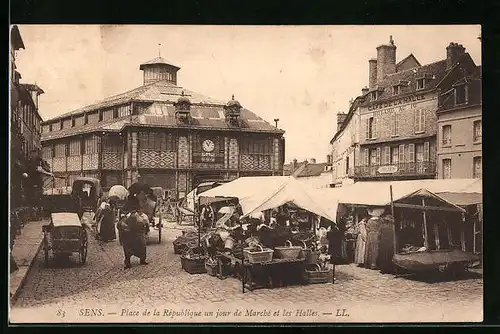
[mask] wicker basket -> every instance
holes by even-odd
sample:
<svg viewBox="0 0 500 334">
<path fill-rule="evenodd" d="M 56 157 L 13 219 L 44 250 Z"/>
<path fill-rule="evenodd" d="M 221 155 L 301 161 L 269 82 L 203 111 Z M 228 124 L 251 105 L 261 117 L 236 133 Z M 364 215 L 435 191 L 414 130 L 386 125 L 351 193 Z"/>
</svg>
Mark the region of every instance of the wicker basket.
<svg viewBox="0 0 500 334">
<path fill-rule="evenodd" d="M 260 245 L 255 243 L 251 243 L 249 247 L 243 249 L 244 259 L 249 261 L 249 262 L 254 264 L 259 263 L 272 261 L 273 256 L 274 252 L 272 249 L 265 249 L 261 246 Z M 261 250 L 262 251 L 252 252 L 250 250 L 253 245 L 258 246 Z"/>
<path fill-rule="evenodd" d="M 291 242 L 290 241 L 286 241 L 286 246 L 276 247 L 275 248 L 276 254 L 277 252 L 277 257 L 283 259 L 297 259 L 302 250 L 302 247 L 298 246 L 293 246 Z"/>
<path fill-rule="evenodd" d="M 304 275 L 305 281 L 310 284 L 323 283 L 328 283 L 330 278 L 331 271 L 328 269 L 322 270 L 320 266 L 316 263 L 316 269 L 318 270 L 307 270 L 306 268 Z"/>
<path fill-rule="evenodd" d="M 217 263 L 213 263 L 205 262 L 205 268 L 207 273 L 211 276 L 217 276 L 218 272 L 218 265 Z"/>
<path fill-rule="evenodd" d="M 183 269 L 187 272 L 191 274 L 199 274 L 206 273 L 207 271 L 205 267 L 206 256 L 199 255 L 199 257 L 195 258 L 190 258 L 189 256 L 195 255 L 191 248 L 186 253 L 185 255 L 181 255 L 181 265 Z"/>
</svg>

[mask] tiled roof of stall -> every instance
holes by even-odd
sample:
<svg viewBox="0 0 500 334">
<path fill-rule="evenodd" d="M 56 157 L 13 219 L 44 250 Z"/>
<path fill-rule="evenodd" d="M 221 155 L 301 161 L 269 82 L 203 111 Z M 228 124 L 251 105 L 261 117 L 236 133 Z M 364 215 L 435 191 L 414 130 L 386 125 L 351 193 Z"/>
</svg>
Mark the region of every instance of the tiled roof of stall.
<svg viewBox="0 0 500 334">
<path fill-rule="evenodd" d="M 187 125 L 179 124 L 175 117 L 175 108 L 173 104 L 183 93 L 192 101 L 191 112 L 192 118 L 190 128 L 197 129 L 222 130 L 237 130 L 242 131 L 284 133 L 283 130 L 278 129 L 247 109 L 241 109 L 240 123 L 239 128 L 229 124 L 225 120 L 223 107 L 225 103 L 172 84 L 165 81 L 161 81 L 139 87 L 128 92 L 110 97 L 100 102 L 54 118 L 44 123 L 46 124 L 69 116 L 82 114 L 86 111 L 91 111 L 133 101 L 153 102 L 138 115 L 124 117 L 51 132 L 46 132 L 41 135 L 43 141 L 96 131 L 121 131 L 127 125 L 172 128 L 178 128 L 187 127 Z"/>
</svg>

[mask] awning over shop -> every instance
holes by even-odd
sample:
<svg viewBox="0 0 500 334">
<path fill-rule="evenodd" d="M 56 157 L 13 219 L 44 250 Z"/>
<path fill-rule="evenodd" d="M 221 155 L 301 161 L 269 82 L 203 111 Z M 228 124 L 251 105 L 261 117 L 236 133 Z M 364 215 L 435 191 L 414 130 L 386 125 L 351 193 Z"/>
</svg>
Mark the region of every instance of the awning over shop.
<svg viewBox="0 0 500 334">
<path fill-rule="evenodd" d="M 292 203 L 299 207 L 321 216 L 335 222 L 335 215 L 331 215 L 336 211 L 336 207 L 332 210 L 327 210 L 316 203 L 312 190 L 313 189 L 303 185 L 292 177 L 284 176 L 277 176 L 275 177 L 242 177 L 228 183 L 202 193 L 202 197 L 237 197 L 242 208 L 243 216 L 247 216 L 255 212 L 262 211 L 278 207 L 287 203 Z"/>
<path fill-rule="evenodd" d="M 385 206 L 389 205 L 391 201 L 390 186 L 392 186 L 393 198 L 394 202 L 413 195 L 424 189 L 429 195 L 449 204 L 460 205 L 466 200 L 463 194 L 460 199 L 456 196 L 452 198 L 445 195 L 450 193 L 471 194 L 482 193 L 482 184 L 481 180 L 475 179 L 447 179 L 445 180 L 429 180 L 407 181 L 386 181 L 358 182 L 352 185 L 336 188 L 314 189 L 314 197 L 320 206 L 329 210 L 335 209 L 339 203 L 346 204 L 373 206 Z M 454 202 L 457 199 L 458 203 Z"/>
<path fill-rule="evenodd" d="M 449 192 L 445 192 L 443 193 L 439 193 L 438 195 L 443 198 L 450 202 L 460 206 L 464 206 L 480 204 L 482 203 L 483 196 L 482 193 L 459 193 Z"/>
</svg>

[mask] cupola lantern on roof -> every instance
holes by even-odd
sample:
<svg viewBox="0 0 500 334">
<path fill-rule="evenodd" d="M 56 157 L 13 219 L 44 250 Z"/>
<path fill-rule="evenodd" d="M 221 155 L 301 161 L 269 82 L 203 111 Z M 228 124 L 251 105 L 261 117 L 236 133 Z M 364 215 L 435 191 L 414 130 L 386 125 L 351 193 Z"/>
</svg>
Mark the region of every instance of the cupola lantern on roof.
<svg viewBox="0 0 500 334">
<path fill-rule="evenodd" d="M 141 64 L 139 69 L 143 71 L 144 75 L 144 85 L 145 85 L 159 81 L 167 81 L 177 86 L 177 73 L 180 68 L 167 62 L 165 59 L 159 56 L 147 62 Z"/>
<path fill-rule="evenodd" d="M 226 119 L 232 122 L 237 122 L 238 119 L 240 115 L 242 107 L 240 103 L 236 100 L 234 98 L 234 93 L 231 100 L 227 102 L 225 106 L 224 105 L 225 115 Z"/>
</svg>

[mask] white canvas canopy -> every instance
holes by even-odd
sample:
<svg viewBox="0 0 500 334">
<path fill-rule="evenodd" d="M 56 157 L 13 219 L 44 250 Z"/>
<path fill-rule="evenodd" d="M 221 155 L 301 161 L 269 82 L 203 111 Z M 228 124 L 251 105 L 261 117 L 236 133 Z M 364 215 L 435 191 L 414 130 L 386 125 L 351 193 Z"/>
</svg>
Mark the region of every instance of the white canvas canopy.
<svg viewBox="0 0 500 334">
<path fill-rule="evenodd" d="M 482 182 L 478 179 L 451 179 L 437 180 L 434 179 L 430 180 L 392 181 L 381 181 L 359 182 L 352 185 L 335 188 L 318 189 L 314 190 L 315 196 L 321 207 L 325 208 L 329 208 L 329 211 L 336 210 L 339 203 L 375 206 L 384 206 L 389 205 L 391 201 L 390 194 L 390 187 L 392 184 L 393 196 L 393 201 L 397 201 L 416 193 L 423 189 L 434 196 L 447 203 L 455 205 L 460 203 L 452 203 L 446 198 L 445 194 L 450 193 L 458 193 L 467 194 L 482 193 Z"/>
<path fill-rule="evenodd" d="M 317 204 L 311 193 L 312 189 L 300 183 L 292 177 L 284 176 L 270 176 L 268 177 L 242 177 L 228 183 L 202 193 L 201 196 L 208 197 L 237 197 L 242 208 L 244 218 L 245 217 L 255 212 L 276 208 L 287 203 L 292 203 L 299 207 L 333 221 L 335 221 L 335 215 L 330 215 L 331 210 L 326 210 Z"/>
</svg>

